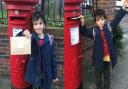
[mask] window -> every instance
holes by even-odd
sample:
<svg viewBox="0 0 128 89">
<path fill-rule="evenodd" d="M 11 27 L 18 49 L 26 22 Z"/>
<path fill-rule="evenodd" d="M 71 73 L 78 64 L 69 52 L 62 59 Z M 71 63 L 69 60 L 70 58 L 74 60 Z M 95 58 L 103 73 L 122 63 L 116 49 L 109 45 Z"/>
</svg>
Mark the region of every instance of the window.
<svg viewBox="0 0 128 89">
<path fill-rule="evenodd" d="M 121 0 L 116 0 L 116 6 L 121 6 L 122 4 Z"/>
</svg>

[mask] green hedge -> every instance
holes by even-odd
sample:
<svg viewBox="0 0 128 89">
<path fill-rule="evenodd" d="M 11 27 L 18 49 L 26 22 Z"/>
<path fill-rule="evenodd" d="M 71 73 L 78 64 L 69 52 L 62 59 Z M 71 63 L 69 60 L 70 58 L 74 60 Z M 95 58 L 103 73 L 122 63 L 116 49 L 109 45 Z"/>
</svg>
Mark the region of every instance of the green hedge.
<svg viewBox="0 0 128 89">
<path fill-rule="evenodd" d="M 123 28 L 122 30 L 121 26 L 118 26 L 114 32 L 113 33 L 113 39 L 115 47 L 116 47 L 117 55 L 122 56 L 124 54 L 122 52 L 124 47 L 123 44 L 123 42 L 121 41 L 123 37 L 123 30 L 122 32 Z"/>
</svg>

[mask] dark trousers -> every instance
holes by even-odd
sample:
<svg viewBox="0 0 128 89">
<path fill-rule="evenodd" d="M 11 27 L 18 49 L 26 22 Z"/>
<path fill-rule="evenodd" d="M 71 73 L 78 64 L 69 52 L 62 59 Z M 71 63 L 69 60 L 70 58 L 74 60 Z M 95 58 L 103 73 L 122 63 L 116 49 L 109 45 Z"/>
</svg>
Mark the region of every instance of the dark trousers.
<svg viewBox="0 0 128 89">
<path fill-rule="evenodd" d="M 96 86 L 97 88 L 95 89 L 110 89 L 110 79 L 111 75 L 110 66 L 110 62 L 104 62 L 104 70 L 102 71 L 96 71 Z"/>
<path fill-rule="evenodd" d="M 40 86 L 37 88 L 33 87 L 33 89 L 44 89 L 44 79 L 41 79 L 41 86 Z"/>
</svg>

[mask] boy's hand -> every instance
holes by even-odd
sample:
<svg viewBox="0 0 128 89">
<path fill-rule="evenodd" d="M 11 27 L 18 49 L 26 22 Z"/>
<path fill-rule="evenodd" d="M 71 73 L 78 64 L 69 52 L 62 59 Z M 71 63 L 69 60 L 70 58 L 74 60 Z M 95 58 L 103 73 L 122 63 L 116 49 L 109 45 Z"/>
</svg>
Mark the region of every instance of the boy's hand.
<svg viewBox="0 0 128 89">
<path fill-rule="evenodd" d="M 128 5 L 128 0 L 121 0 L 122 4 L 122 7 L 125 11 L 125 9 Z"/>
<path fill-rule="evenodd" d="M 32 36 L 30 32 L 26 29 L 23 33 L 23 35 L 27 37 L 27 38 L 31 38 L 31 36 Z"/>
<path fill-rule="evenodd" d="M 58 78 L 54 79 L 53 78 L 53 83 L 56 83 L 58 80 Z"/>
<path fill-rule="evenodd" d="M 85 24 L 84 16 L 82 15 L 81 15 L 77 18 L 79 18 L 81 22 L 81 26 L 84 26 Z"/>
</svg>

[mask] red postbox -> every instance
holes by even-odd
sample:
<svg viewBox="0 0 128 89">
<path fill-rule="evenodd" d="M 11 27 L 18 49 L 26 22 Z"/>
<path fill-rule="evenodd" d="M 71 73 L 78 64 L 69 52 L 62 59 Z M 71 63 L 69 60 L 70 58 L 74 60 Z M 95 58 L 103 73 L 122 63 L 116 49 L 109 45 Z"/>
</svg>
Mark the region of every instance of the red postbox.
<svg viewBox="0 0 128 89">
<path fill-rule="evenodd" d="M 79 31 L 79 19 L 77 18 L 80 14 L 80 3 L 82 3 L 82 0 L 65 0 L 65 4 L 64 11 L 65 11 L 64 18 L 64 23 L 65 21 L 64 28 L 64 44 L 65 42 L 64 49 L 65 49 L 64 51 L 65 67 L 64 65 L 65 72 L 64 70 L 65 75 L 64 80 L 65 84 L 64 82 L 65 89 L 80 89 L 80 86 L 82 82 L 82 59 L 81 44 L 80 46 L 81 41 Z"/>
<path fill-rule="evenodd" d="M 9 40 L 10 38 L 10 37 L 14 36 L 19 32 L 26 29 L 30 30 L 31 26 L 30 23 L 31 25 L 31 16 L 34 10 L 33 6 L 37 3 L 38 3 L 38 0 L 2 0 L 7 4 L 8 18 L 8 30 Z M 20 89 L 25 88 L 30 86 L 25 80 L 24 78 L 25 74 L 25 72 L 27 61 L 28 60 L 27 55 L 10 55 L 11 72 L 11 82 L 12 86 L 19 89 L 20 87 Z"/>
</svg>

